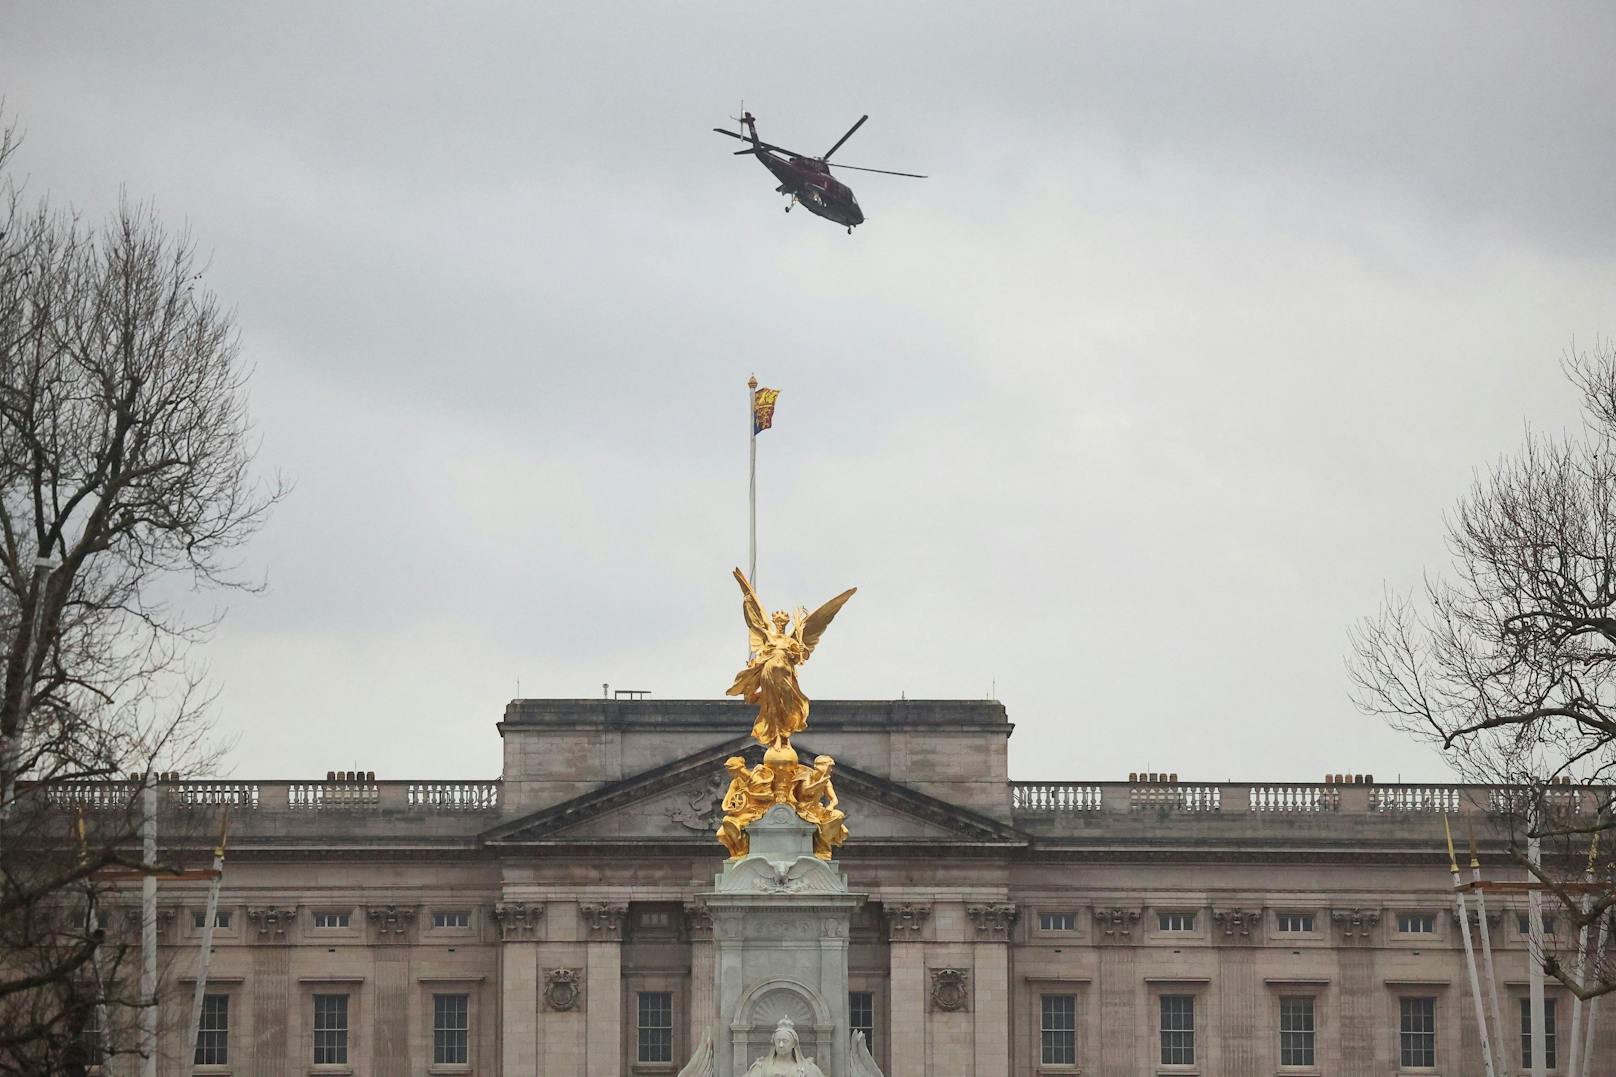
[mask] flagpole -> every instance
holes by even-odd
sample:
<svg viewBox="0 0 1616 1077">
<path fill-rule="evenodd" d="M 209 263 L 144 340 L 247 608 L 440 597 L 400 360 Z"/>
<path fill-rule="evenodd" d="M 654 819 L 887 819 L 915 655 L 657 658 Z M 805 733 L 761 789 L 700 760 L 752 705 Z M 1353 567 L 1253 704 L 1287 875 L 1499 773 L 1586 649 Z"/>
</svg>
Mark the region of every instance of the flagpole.
<svg viewBox="0 0 1616 1077">
<path fill-rule="evenodd" d="M 1505 1036 L 1498 993 L 1484 891 L 1477 887 L 1475 891 L 1479 918 L 1479 926 L 1486 982 L 1493 1027 L 1500 1039 L 1498 1070 L 1500 1077 L 1510 1077 L 1508 1046 Z M 1472 882 L 1481 883 L 1481 869 L 1473 833 L 1470 837 L 1470 863 Z"/>
<path fill-rule="evenodd" d="M 1600 997 L 1596 995 L 1587 1002 L 1587 1017 L 1583 1031 L 1584 1040 L 1581 1060 L 1582 1072 L 1586 1073 L 1591 1064 L 1595 1039 L 1595 1027 Z M 1605 952 L 1608 938 L 1609 920 L 1608 909 L 1599 916 L 1599 929 L 1595 953 L 1600 955 Z"/>
<path fill-rule="evenodd" d="M 1457 864 L 1447 816 L 1444 812 L 1443 818 L 1445 835 L 1450 859 L 1450 868 L 1458 918 L 1466 960 L 1467 972 L 1476 1016 L 1485 1071 L 1488 1077 L 1494 1077 L 1495 1072 L 1487 1018 L 1472 944 L 1467 911 L 1459 868 Z"/>
<path fill-rule="evenodd" d="M 747 418 L 749 438 L 749 534 L 748 581 L 755 591 L 757 586 L 756 567 L 756 393 L 758 382 L 754 375 L 748 379 L 748 395 Z"/>
</svg>

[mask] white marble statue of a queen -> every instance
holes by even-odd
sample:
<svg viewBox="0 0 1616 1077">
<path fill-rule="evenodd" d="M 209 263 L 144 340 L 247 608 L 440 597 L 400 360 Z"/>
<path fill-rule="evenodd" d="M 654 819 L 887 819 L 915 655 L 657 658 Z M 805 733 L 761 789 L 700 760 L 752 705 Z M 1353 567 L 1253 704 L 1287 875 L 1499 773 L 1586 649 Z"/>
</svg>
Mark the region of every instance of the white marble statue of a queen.
<svg viewBox="0 0 1616 1077">
<path fill-rule="evenodd" d="M 771 1038 L 769 1052 L 755 1061 L 746 1073 L 746 1077 L 825 1077 L 822 1070 L 815 1064 L 814 1060 L 803 1056 L 793 1022 L 789 1018 L 781 1017 Z"/>
</svg>

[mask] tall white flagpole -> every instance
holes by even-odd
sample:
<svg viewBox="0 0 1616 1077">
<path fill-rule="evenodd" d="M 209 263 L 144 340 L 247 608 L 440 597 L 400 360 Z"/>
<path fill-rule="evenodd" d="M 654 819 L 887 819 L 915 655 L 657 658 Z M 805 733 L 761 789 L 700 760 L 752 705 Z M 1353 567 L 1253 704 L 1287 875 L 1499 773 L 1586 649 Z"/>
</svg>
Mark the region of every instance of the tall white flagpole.
<svg viewBox="0 0 1616 1077">
<path fill-rule="evenodd" d="M 1500 1038 L 1498 1065 L 1499 1077 L 1509 1077 L 1510 1073 L 1508 1041 L 1505 1037 L 1498 992 L 1498 985 L 1491 945 L 1484 891 L 1477 887 L 1475 891 L 1479 918 L 1480 935 L 1484 961 L 1484 969 L 1493 1026 Z M 1472 880 L 1476 883 L 1481 883 L 1481 869 L 1473 833 L 1470 838 L 1470 864 Z"/>
<path fill-rule="evenodd" d="M 1582 1072 L 1586 1073 L 1591 1065 L 1595 1038 L 1595 1027 L 1600 997 L 1596 996 L 1587 1002 L 1587 1017 L 1583 1031 Z M 1603 954 L 1607 947 L 1609 926 L 1609 910 L 1600 914 L 1596 954 Z"/>
<path fill-rule="evenodd" d="M 1530 1071 L 1533 1077 L 1547 1077 L 1544 975 L 1544 936 L 1542 916 L 1542 894 L 1535 875 L 1529 871 L 1528 880 L 1532 885 L 1528 893 L 1529 936 L 1528 1001 L 1531 1024 L 1530 1047 Z M 1541 825 L 1543 813 L 1534 807 L 1531 819 L 1531 832 L 1528 838 L 1528 858 L 1532 868 L 1541 868 L 1541 839 L 1536 833 Z"/>
<path fill-rule="evenodd" d="M 215 848 L 212 866 L 213 874 L 210 883 L 200 948 L 197 977 L 193 997 L 187 1038 L 181 1046 L 187 1060 L 187 1072 L 195 1074 L 195 1057 L 205 996 L 220 894 L 225 846 L 228 831 L 229 803 L 224 806 L 219 844 Z"/>
<path fill-rule="evenodd" d="M 749 441 L 749 538 L 748 581 L 755 592 L 757 586 L 756 565 L 756 391 L 758 384 L 754 374 L 748 381 L 748 395 L 747 418 Z"/>
<path fill-rule="evenodd" d="M 157 806 L 157 777 L 150 761 L 144 776 L 142 792 L 142 841 L 144 868 L 141 909 L 142 938 L 142 965 L 140 987 L 142 1008 L 140 1016 L 141 1038 L 141 1058 L 140 1071 L 143 1077 L 158 1077 L 157 1046 L 157 925 L 155 865 L 157 858 L 156 810 Z"/>
<path fill-rule="evenodd" d="M 1451 833 L 1445 812 L 1443 816 L 1444 827 L 1450 859 L 1450 867 L 1456 904 L 1456 909 L 1463 941 L 1467 970 L 1479 1032 L 1482 1055 L 1485 1070 L 1488 1077 L 1494 1077 L 1495 1072 L 1486 1014 L 1479 982 L 1459 868 L 1456 861 Z"/>
</svg>

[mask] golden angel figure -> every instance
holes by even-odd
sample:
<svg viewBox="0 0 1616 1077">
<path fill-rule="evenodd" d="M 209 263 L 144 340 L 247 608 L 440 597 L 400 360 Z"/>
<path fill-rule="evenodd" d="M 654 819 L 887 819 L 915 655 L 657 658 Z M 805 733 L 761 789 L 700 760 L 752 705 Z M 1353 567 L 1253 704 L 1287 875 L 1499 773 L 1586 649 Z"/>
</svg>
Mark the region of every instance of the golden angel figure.
<svg viewBox="0 0 1616 1077">
<path fill-rule="evenodd" d="M 743 592 L 743 613 L 749 629 L 752 658 L 748 666 L 739 672 L 726 694 L 740 697 L 760 708 L 751 735 L 762 744 L 777 749 L 788 743 L 790 736 L 806 728 L 810 703 L 797 682 L 796 667 L 808 660 L 828 624 L 856 591 L 854 587 L 831 599 L 812 614 L 800 606 L 795 617 L 782 610 L 766 618 L 760 601 L 743 573 L 738 568 L 733 572 Z"/>
</svg>

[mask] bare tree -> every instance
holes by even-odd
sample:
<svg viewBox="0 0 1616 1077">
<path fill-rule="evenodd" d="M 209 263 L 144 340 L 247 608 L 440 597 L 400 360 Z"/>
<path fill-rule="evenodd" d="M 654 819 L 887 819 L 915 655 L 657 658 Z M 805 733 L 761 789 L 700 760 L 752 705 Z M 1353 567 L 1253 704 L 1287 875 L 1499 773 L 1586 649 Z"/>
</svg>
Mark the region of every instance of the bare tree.
<svg viewBox="0 0 1616 1077">
<path fill-rule="evenodd" d="M 212 632 L 216 614 L 194 614 L 196 589 L 253 587 L 234 558 L 284 490 L 255 476 L 253 441 L 234 319 L 205 287 L 189 236 L 167 232 L 152 209 L 126 203 L 99 229 L 42 202 L 29 208 L 5 169 L 16 144 L 10 127 L 0 138 L 0 495 L 0 1073 L 81 1073 L 92 1051 L 130 1049 L 120 1011 L 145 1005 L 125 968 L 124 924 L 106 925 L 108 869 L 157 872 L 136 841 L 139 783 L 109 780 L 197 763 L 210 750 L 205 719 L 208 696 L 189 648 Z M 98 811 L 75 834 L 73 804 L 94 781 Z"/>
<path fill-rule="evenodd" d="M 1585 400 L 1585 429 L 1558 437 L 1529 432 L 1522 447 L 1480 474 L 1446 520 L 1451 571 L 1428 578 L 1418 595 L 1391 599 L 1352 633 L 1354 695 L 1359 707 L 1438 747 L 1466 780 L 1517 787 L 1493 803 L 1516 863 L 1536 874 L 1560 906 L 1553 950 L 1541 956 L 1546 970 L 1584 999 L 1616 990 L 1616 964 L 1598 944 L 1600 926 L 1616 901 L 1616 845 L 1609 787 L 1616 778 L 1616 348 L 1597 342 L 1591 351 L 1569 353 L 1562 366 Z M 1584 801 L 1568 795 L 1567 783 L 1596 786 L 1598 814 L 1569 810 Z M 1543 841 L 1544 867 L 1532 868 L 1523 849 L 1529 836 Z M 1577 951 L 1585 927 L 1587 951 Z"/>
</svg>

